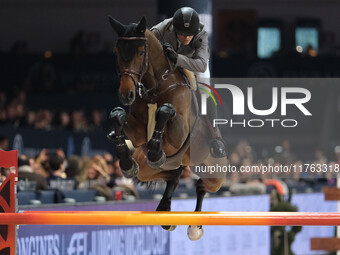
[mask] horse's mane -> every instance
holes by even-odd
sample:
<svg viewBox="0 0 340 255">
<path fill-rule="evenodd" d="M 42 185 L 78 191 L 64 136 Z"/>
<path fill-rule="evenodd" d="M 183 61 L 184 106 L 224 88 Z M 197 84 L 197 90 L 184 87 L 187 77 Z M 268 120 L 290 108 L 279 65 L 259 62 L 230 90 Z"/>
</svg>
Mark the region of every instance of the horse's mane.
<svg viewBox="0 0 340 255">
<path fill-rule="evenodd" d="M 152 45 L 152 46 L 160 48 L 162 47 L 161 44 L 155 35 L 148 29 L 147 29 L 145 33 L 146 39 L 147 37 L 148 44 Z"/>
<path fill-rule="evenodd" d="M 158 67 L 162 66 L 166 66 L 170 63 L 167 61 L 167 57 L 163 50 L 163 48 L 160 42 L 156 36 L 149 30 L 146 30 L 145 35 L 147 39 L 147 42 L 149 54 L 153 56 L 153 58 L 149 58 L 149 60 L 153 66 Z"/>
</svg>

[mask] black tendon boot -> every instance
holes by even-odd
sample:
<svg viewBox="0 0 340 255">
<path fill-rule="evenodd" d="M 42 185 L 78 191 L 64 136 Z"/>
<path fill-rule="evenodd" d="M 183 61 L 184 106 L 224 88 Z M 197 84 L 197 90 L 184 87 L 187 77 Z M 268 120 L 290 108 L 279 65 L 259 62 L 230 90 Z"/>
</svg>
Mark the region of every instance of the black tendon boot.
<svg viewBox="0 0 340 255">
<path fill-rule="evenodd" d="M 212 135 L 212 140 L 209 142 L 210 150 L 211 155 L 215 158 L 219 158 L 226 157 L 227 153 L 226 148 L 226 144 L 222 138 L 219 134 L 218 129 L 217 127 L 213 127 L 213 123 L 214 119 L 217 119 L 217 109 L 213 102 L 211 98 L 208 98 L 207 101 L 208 114 L 205 118 L 208 126 Z"/>
</svg>

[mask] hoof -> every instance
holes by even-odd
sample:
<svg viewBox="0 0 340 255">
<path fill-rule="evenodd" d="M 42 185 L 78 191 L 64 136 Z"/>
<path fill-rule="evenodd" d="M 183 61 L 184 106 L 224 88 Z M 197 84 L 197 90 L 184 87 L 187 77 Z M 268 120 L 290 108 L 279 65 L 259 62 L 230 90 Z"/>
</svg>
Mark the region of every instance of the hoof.
<svg viewBox="0 0 340 255">
<path fill-rule="evenodd" d="M 152 168 L 157 169 L 159 168 L 165 163 L 166 159 L 166 155 L 162 150 L 162 155 L 159 160 L 155 161 L 150 161 L 147 157 L 147 164 Z"/>
<path fill-rule="evenodd" d="M 171 231 L 175 230 L 177 226 L 176 225 L 173 225 L 169 226 L 161 226 L 163 229 L 167 231 Z"/>
<path fill-rule="evenodd" d="M 131 168 L 127 170 L 123 170 L 122 168 L 122 173 L 124 176 L 124 177 L 128 178 L 132 178 L 136 176 L 137 176 L 137 175 L 139 171 L 139 167 L 135 160 L 133 158 L 132 161 L 133 159 L 133 164 Z"/>
<path fill-rule="evenodd" d="M 198 240 L 202 237 L 203 233 L 203 229 L 202 226 L 189 226 L 187 232 L 187 234 L 190 240 L 194 241 Z"/>
<path fill-rule="evenodd" d="M 156 211 L 170 211 L 171 209 L 171 200 L 165 202 L 161 201 L 156 209 Z M 163 225 L 161 226 L 164 230 L 168 231 L 172 231 L 175 230 L 177 226 L 175 225 Z"/>
</svg>

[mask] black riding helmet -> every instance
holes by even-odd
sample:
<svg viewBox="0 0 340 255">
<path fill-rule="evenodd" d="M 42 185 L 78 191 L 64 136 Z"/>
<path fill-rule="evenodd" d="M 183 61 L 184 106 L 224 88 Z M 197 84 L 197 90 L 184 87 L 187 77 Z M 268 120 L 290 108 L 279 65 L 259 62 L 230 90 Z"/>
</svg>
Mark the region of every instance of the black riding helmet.
<svg viewBox="0 0 340 255">
<path fill-rule="evenodd" d="M 177 33 L 183 35 L 189 36 L 196 35 L 199 31 L 200 24 L 199 17 L 198 13 L 193 9 L 189 7 L 182 7 L 175 12 L 173 18 L 173 25 L 176 32 Z"/>
</svg>

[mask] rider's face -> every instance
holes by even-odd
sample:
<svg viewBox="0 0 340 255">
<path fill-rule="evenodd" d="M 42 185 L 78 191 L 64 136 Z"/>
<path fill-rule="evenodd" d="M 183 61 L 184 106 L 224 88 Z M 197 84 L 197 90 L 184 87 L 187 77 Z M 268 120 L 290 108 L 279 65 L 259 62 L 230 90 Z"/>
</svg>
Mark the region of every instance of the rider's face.
<svg viewBox="0 0 340 255">
<path fill-rule="evenodd" d="M 193 38 L 193 35 L 188 36 L 186 35 L 177 34 L 177 36 L 178 40 L 182 43 L 181 44 L 185 45 L 185 46 L 189 44 Z"/>
</svg>

